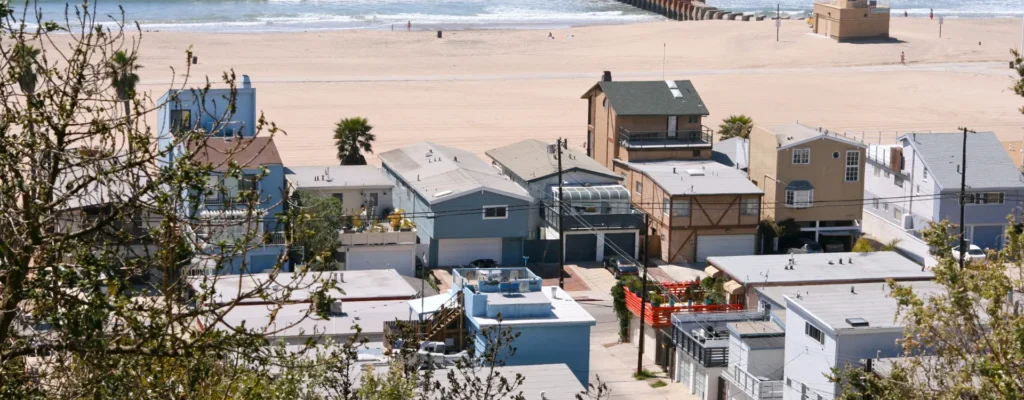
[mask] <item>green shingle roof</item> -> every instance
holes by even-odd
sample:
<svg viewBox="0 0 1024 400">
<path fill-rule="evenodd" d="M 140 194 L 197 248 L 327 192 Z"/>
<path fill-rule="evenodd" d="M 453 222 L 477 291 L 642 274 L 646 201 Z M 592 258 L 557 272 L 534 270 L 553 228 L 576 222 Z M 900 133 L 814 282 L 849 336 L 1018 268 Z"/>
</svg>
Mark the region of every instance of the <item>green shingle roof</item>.
<svg viewBox="0 0 1024 400">
<path fill-rule="evenodd" d="M 676 99 L 666 81 L 629 81 L 611 82 L 603 81 L 598 84 L 609 100 L 617 115 L 623 116 L 638 116 L 649 115 L 653 116 L 670 115 L 709 115 L 709 112 L 690 80 L 680 80 L 675 82 L 681 97 Z"/>
</svg>

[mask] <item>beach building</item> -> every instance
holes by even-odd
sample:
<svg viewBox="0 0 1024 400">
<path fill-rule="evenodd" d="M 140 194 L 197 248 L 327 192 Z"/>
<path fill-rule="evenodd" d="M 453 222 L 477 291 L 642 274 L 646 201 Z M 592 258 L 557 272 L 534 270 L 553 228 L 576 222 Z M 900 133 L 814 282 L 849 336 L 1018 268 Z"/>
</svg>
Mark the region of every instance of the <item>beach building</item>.
<svg viewBox="0 0 1024 400">
<path fill-rule="evenodd" d="M 542 286 L 542 280 L 525 267 L 510 268 L 467 269 L 459 268 L 453 270 L 453 283 L 449 298 L 461 293 L 465 318 L 470 336 L 470 344 L 480 350 L 488 345 L 488 331 L 499 326 L 509 328 L 520 335 L 513 344 L 517 351 L 506 360 L 506 365 L 514 366 L 554 364 L 565 364 L 585 388 L 589 382 L 590 360 L 590 330 L 597 322 L 583 307 L 557 286 Z"/>
<path fill-rule="evenodd" d="M 393 206 L 402 209 L 415 223 L 419 243 L 428 245 L 425 264 L 431 267 L 466 265 L 477 259 L 491 259 L 500 264 L 520 265 L 523 261 L 523 241 L 528 235 L 529 213 L 534 212 L 532 199 L 527 191 L 504 176 L 495 168 L 469 152 L 427 142 L 420 142 L 379 154 L 384 172 L 394 183 Z"/>
<path fill-rule="evenodd" d="M 756 239 L 757 227 L 761 217 L 761 199 L 764 192 L 752 183 L 743 171 L 709 160 L 686 161 L 616 161 L 616 170 L 625 175 L 626 186 L 633 190 L 632 198 L 637 207 L 651 215 L 652 246 L 648 249 L 665 261 L 672 263 L 704 263 L 708 257 L 717 256 L 751 255 L 757 253 Z"/>
<path fill-rule="evenodd" d="M 166 155 L 160 158 L 162 162 L 169 162 L 184 153 L 185 145 L 178 140 L 180 132 L 202 130 L 212 137 L 255 137 L 257 127 L 256 94 L 248 75 L 242 75 L 240 88 L 210 88 L 207 92 L 200 89 L 173 89 L 168 91 L 157 100 L 157 125 L 158 143 L 161 149 L 170 149 Z M 231 109 L 232 100 L 235 106 Z"/>
<path fill-rule="evenodd" d="M 631 205 L 629 192 L 621 183 L 625 179 L 586 155 L 574 150 L 564 149 L 562 158 L 563 196 L 558 193 L 558 172 L 555 145 L 530 139 L 493 149 L 486 152 L 503 175 L 528 191 L 539 211 L 529 213 L 529 239 L 558 240 L 559 224 L 558 209 L 564 206 L 565 262 L 601 261 L 605 256 L 624 255 L 635 259 L 638 255 L 640 235 L 643 228 L 643 215 Z"/>
<path fill-rule="evenodd" d="M 741 137 L 734 137 L 714 143 L 711 159 L 721 164 L 735 168 L 745 172 L 748 170 L 750 157 L 749 139 Z"/>
<path fill-rule="evenodd" d="M 417 241 L 416 228 L 410 224 L 402 225 L 400 219 L 397 228 L 388 217 L 395 211 L 392 206 L 392 192 L 394 184 L 378 167 L 360 165 L 354 166 L 286 167 L 285 174 L 291 193 L 306 191 L 334 197 L 341 201 L 344 211 L 348 217 L 338 234 L 339 240 L 335 261 L 342 270 L 394 269 L 404 276 L 415 276 Z M 294 203 L 295 196 L 289 196 Z"/>
<path fill-rule="evenodd" d="M 587 154 L 606 167 L 615 170 L 615 160 L 632 162 L 656 160 L 707 159 L 711 157 L 713 139 L 712 130 L 701 123 L 710 113 L 690 80 L 670 81 L 612 81 L 610 72 L 606 72 L 602 80 L 585 92 L 581 98 L 588 100 L 587 141 Z"/>
<path fill-rule="evenodd" d="M 841 42 L 876 39 L 889 39 L 890 9 L 888 0 L 814 0 L 813 17 L 813 30 L 816 34 L 831 38 Z"/>
<path fill-rule="evenodd" d="M 905 135 L 897 139 L 895 144 L 871 146 L 868 151 L 868 170 L 865 176 L 864 230 L 882 241 L 899 240 L 898 249 L 917 261 L 929 265 L 936 263 L 919 233 L 931 222 L 946 220 L 959 225 L 960 221 L 959 195 L 961 186 L 960 166 L 964 148 L 963 133 L 924 133 Z M 999 249 L 1003 247 L 1008 215 L 1014 214 L 1019 221 L 1021 201 L 1024 194 L 1024 179 L 993 132 L 968 134 L 967 143 L 967 198 L 964 217 L 964 233 L 969 242 L 983 249 Z"/>
<path fill-rule="evenodd" d="M 755 288 L 778 286 L 799 286 L 832 284 L 883 283 L 890 279 L 897 281 L 927 281 L 933 279 L 934 274 L 921 266 L 895 252 L 880 251 L 865 253 L 825 253 L 716 257 L 708 258 L 707 274 L 713 276 L 721 276 L 725 281 L 724 288 L 730 297 L 730 303 L 743 303 L 747 309 L 763 308 Z"/>
<path fill-rule="evenodd" d="M 783 296 L 786 303 L 785 348 L 785 366 L 783 388 L 785 400 L 819 399 L 834 399 L 841 393 L 841 384 L 829 382 L 828 377 L 832 369 L 859 368 L 861 359 L 896 357 L 902 355 L 902 347 L 899 341 L 902 337 L 905 324 L 902 318 L 897 318 L 898 305 L 896 299 L 890 297 L 888 286 L 881 284 L 845 285 L 845 290 L 820 291 L 811 293 L 804 292 L 801 286 Z M 929 282 L 916 282 L 911 285 L 919 295 L 926 296 L 930 293 L 941 293 L 945 288 Z"/>
<path fill-rule="evenodd" d="M 799 228 L 798 237 L 815 241 L 828 250 L 840 246 L 845 251 L 852 250 L 853 241 L 861 234 L 862 205 L 861 200 L 864 196 L 864 184 L 863 173 L 865 162 L 864 152 L 867 146 L 850 138 L 796 123 L 789 123 L 770 127 L 755 125 L 750 136 L 750 149 L 751 155 L 749 170 L 750 179 L 765 192 L 765 205 L 761 219 L 770 219 L 781 225 L 793 225 Z M 795 245 L 797 237 L 784 237 L 781 243 L 775 242 L 765 247 L 765 254 L 778 245 L 778 252 Z"/>
<path fill-rule="evenodd" d="M 205 141 L 190 144 L 196 162 L 209 165 L 213 170 L 208 177 L 207 189 L 202 193 L 194 193 L 200 203 L 195 207 L 196 213 L 186 216 L 198 223 L 195 233 L 200 253 L 223 254 L 222 263 L 202 263 L 193 267 L 191 274 L 222 274 L 255 273 L 278 267 L 285 267 L 282 258 L 286 248 L 284 229 L 278 222 L 277 215 L 285 211 L 287 205 L 285 199 L 286 188 L 283 165 L 273 140 L 268 137 L 209 137 Z M 242 176 L 227 175 L 230 163 L 237 163 L 242 170 Z M 252 211 L 246 193 L 257 193 L 258 202 Z"/>
<path fill-rule="evenodd" d="M 728 312 L 694 313 L 678 313 L 671 316 L 671 341 L 664 344 L 669 351 L 665 356 L 673 362 L 669 365 L 663 365 L 673 380 L 681 383 L 689 389 L 689 393 L 702 400 L 720 399 L 720 391 L 725 385 L 726 380 L 723 376 L 734 366 L 752 367 L 744 364 L 752 358 L 760 356 L 765 359 L 768 353 L 778 353 L 781 349 L 781 333 L 777 325 L 765 321 L 765 313 L 755 311 L 734 311 Z"/>
<path fill-rule="evenodd" d="M 374 270 L 370 271 L 325 272 L 310 272 L 300 276 L 290 273 L 280 273 L 275 276 L 263 273 L 228 276 L 199 276 L 190 278 L 189 284 L 198 290 L 205 286 L 215 289 L 214 302 L 228 303 L 236 300 L 236 295 L 262 288 L 272 298 L 268 299 L 258 298 L 244 299 L 226 313 L 221 321 L 200 321 L 204 328 L 227 329 L 245 324 L 247 328 L 261 330 L 269 340 L 281 341 L 287 345 L 300 345 L 309 340 L 321 341 L 330 339 L 341 343 L 357 334 L 355 325 L 362 329 L 358 337 L 368 339 L 367 347 L 383 349 L 385 325 L 396 320 L 409 321 L 417 319 L 407 302 L 419 293 L 395 270 Z M 329 292 L 333 302 L 327 316 L 323 319 L 310 310 L 313 306 L 310 294 L 321 287 L 328 278 L 336 281 L 336 289 Z M 285 300 L 292 303 L 279 306 L 273 303 Z M 288 299 L 284 298 L 285 288 L 290 289 Z"/>
</svg>

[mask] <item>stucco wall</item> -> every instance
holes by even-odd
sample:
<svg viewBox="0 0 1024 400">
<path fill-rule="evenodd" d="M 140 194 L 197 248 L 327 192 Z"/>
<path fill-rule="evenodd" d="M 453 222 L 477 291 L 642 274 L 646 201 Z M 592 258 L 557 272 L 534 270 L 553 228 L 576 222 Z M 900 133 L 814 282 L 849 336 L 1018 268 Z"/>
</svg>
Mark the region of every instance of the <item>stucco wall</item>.
<svg viewBox="0 0 1024 400">
<path fill-rule="evenodd" d="M 514 321 L 506 321 L 506 326 L 510 327 L 513 333 L 520 333 L 512 344 L 516 351 L 514 355 L 506 359 L 506 366 L 522 365 L 566 364 L 584 387 L 589 384 L 590 360 L 590 325 L 575 325 L 563 324 L 520 326 L 516 326 Z M 474 340 L 477 351 L 482 351 L 488 342 L 470 318 L 471 329 L 475 332 Z"/>
</svg>

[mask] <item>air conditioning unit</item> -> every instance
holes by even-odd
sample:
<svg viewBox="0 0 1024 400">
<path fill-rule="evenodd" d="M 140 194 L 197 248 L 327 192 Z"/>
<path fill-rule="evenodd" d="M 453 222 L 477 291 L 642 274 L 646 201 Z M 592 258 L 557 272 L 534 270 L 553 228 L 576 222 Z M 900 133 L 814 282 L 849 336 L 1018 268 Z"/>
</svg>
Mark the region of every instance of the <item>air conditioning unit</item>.
<svg viewBox="0 0 1024 400">
<path fill-rule="evenodd" d="M 902 225 L 903 229 L 908 230 L 914 229 L 913 216 L 908 214 L 909 215 L 904 215 L 902 218 Z"/>
</svg>

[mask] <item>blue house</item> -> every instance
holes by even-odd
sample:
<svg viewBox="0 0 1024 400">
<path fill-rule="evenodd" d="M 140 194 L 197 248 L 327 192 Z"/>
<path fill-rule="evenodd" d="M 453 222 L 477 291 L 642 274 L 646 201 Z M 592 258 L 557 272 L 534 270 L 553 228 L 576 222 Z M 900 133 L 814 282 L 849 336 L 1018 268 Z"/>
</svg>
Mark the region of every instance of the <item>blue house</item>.
<svg viewBox="0 0 1024 400">
<path fill-rule="evenodd" d="M 522 264 L 523 240 L 528 236 L 528 214 L 531 210 L 532 199 L 525 190 L 501 175 L 495 168 L 469 152 L 427 142 L 421 142 L 379 154 L 384 172 L 395 184 L 392 194 L 394 207 L 401 210 L 415 222 L 420 244 L 430 244 L 424 261 L 429 267 L 466 265 L 477 259 L 491 259 L 501 264 Z"/>
<path fill-rule="evenodd" d="M 175 140 L 178 133 L 197 129 L 205 131 L 212 137 L 251 137 L 255 135 L 257 113 L 255 91 L 248 76 L 243 74 L 241 87 L 232 92 L 231 88 L 212 88 L 204 93 L 201 89 L 171 89 L 158 99 L 157 122 L 158 142 L 161 149 L 170 149 L 169 153 L 160 159 L 164 162 L 169 162 L 183 153 L 183 145 Z M 229 108 L 233 98 L 234 109 Z"/>
<path fill-rule="evenodd" d="M 501 325 L 520 335 L 511 345 L 516 348 L 516 353 L 504 361 L 510 366 L 523 365 L 566 364 L 585 388 L 589 382 L 590 342 L 590 330 L 597 322 L 583 307 L 557 286 L 542 287 L 542 280 L 525 267 L 510 268 L 458 269 L 452 270 L 453 282 L 450 297 L 462 290 L 465 316 L 471 334 L 470 343 L 480 355 L 490 342 L 486 337 L 487 329 L 499 325 L 499 314 Z"/>
<path fill-rule="evenodd" d="M 929 222 L 947 220 L 955 224 L 960 224 L 959 199 L 961 180 L 960 170 L 963 147 L 963 133 L 926 133 L 906 135 L 898 138 L 896 144 L 869 147 L 865 187 L 865 217 L 871 217 L 872 221 L 865 220 L 865 231 L 884 240 L 901 239 L 901 250 L 917 255 L 919 259 L 927 256 L 927 249 L 914 245 L 920 242 L 919 231 L 927 227 Z M 984 249 L 999 249 L 1003 247 L 1008 214 L 1021 215 L 1021 196 L 1024 192 L 1024 180 L 994 133 L 968 134 L 967 147 L 967 198 L 964 223 L 965 235 L 969 242 Z"/>
</svg>

